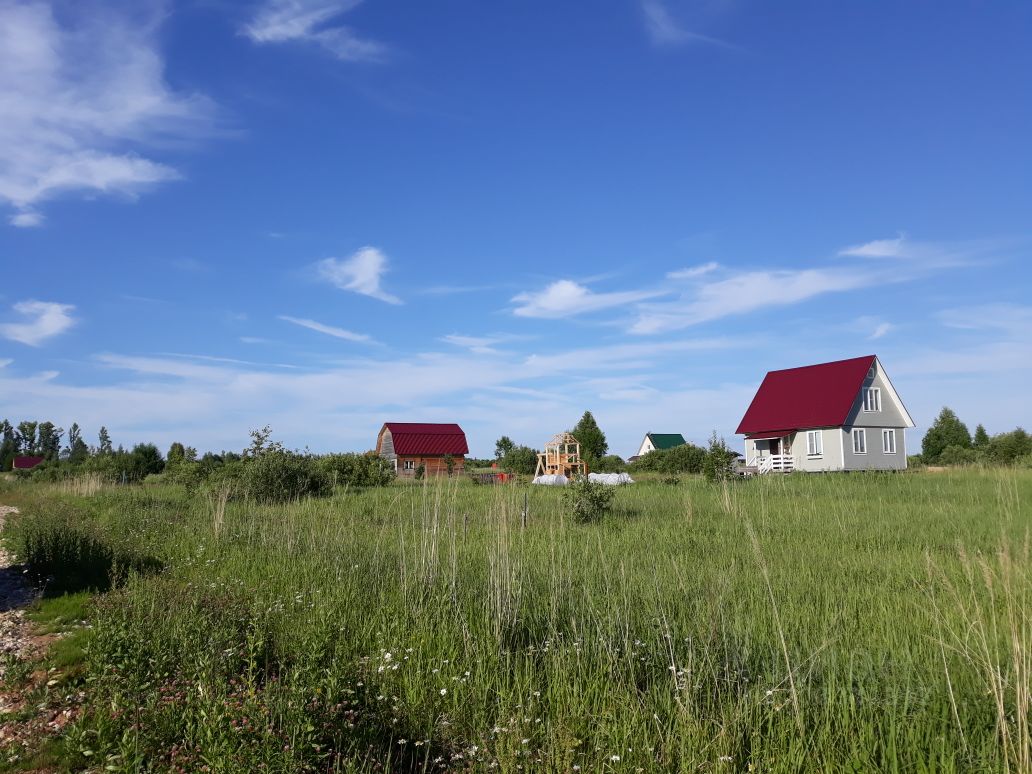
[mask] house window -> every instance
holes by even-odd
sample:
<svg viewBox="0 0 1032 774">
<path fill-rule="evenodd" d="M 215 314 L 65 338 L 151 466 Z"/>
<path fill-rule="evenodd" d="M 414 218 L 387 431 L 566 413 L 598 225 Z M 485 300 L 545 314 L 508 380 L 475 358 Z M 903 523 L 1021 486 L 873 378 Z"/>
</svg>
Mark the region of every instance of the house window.
<svg viewBox="0 0 1032 774">
<path fill-rule="evenodd" d="M 822 431 L 819 430 L 807 431 L 807 455 L 811 457 L 821 456 L 823 452 L 822 443 Z"/>
<path fill-rule="evenodd" d="M 415 469 L 415 460 L 405 460 L 402 468 L 406 471 L 410 471 Z"/>
<path fill-rule="evenodd" d="M 869 388 L 864 391 L 863 410 L 866 412 L 873 412 L 880 411 L 880 388 Z"/>
<path fill-rule="evenodd" d="M 884 429 L 882 432 L 882 440 L 883 452 L 887 454 L 896 454 L 896 437 L 894 429 Z"/>
<path fill-rule="evenodd" d="M 856 428 L 852 430 L 853 452 L 856 454 L 866 454 L 866 433 L 865 429 L 860 428 Z"/>
</svg>

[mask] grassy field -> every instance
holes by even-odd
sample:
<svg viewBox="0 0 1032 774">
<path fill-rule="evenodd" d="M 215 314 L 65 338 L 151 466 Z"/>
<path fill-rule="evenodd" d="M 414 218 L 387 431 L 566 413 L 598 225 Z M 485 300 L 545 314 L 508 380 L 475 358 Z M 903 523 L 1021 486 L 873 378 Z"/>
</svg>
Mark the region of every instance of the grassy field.
<svg viewBox="0 0 1032 774">
<path fill-rule="evenodd" d="M 247 771 L 758 771 L 1031 772 L 1030 743 L 1032 471 L 970 471 L 941 473 L 770 477 L 720 486 L 697 480 L 640 483 L 618 491 L 614 513 L 601 524 L 573 524 L 557 491 L 519 486 L 481 487 L 454 481 L 353 492 L 282 506 L 257 506 L 162 487 L 110 489 L 88 495 L 9 484 L 0 500 L 23 509 L 8 538 L 44 566 L 54 588 L 81 585 L 112 575 L 116 585 L 93 602 L 83 670 L 89 709 L 66 736 L 66 762 L 116 770 Z"/>
</svg>

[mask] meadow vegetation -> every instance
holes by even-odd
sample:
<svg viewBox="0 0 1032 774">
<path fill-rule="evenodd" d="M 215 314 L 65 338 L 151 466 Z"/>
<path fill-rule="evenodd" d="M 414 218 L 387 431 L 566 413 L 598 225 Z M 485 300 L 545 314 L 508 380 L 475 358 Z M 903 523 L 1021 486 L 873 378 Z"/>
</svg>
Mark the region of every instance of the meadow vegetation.
<svg viewBox="0 0 1032 774">
<path fill-rule="evenodd" d="M 0 500 L 22 509 L 6 536 L 53 593 L 93 588 L 81 673 L 88 704 L 62 741 L 68 765 L 114 770 L 315 771 L 1032 771 L 1029 734 L 1032 661 L 1030 546 L 1032 471 L 1012 469 L 964 469 L 940 473 L 804 475 L 709 483 L 699 475 L 616 488 L 599 518 L 580 519 L 563 491 L 515 485 L 485 487 L 454 478 L 382 487 L 336 487 L 329 496 L 274 503 L 244 496 L 220 500 L 180 485 L 75 488 L 32 482 L 0 484 Z"/>
</svg>

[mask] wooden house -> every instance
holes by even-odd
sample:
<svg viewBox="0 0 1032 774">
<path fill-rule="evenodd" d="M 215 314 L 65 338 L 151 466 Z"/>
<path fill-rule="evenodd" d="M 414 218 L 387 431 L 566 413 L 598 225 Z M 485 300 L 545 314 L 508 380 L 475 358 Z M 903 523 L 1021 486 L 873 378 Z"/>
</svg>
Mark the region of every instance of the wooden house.
<svg viewBox="0 0 1032 774">
<path fill-rule="evenodd" d="M 464 471 L 465 457 L 468 453 L 468 444 L 463 430 L 456 424 L 387 422 L 382 426 L 377 439 L 376 452 L 379 456 L 392 461 L 399 477 L 413 478 L 422 465 L 426 476 L 460 474 Z"/>
<path fill-rule="evenodd" d="M 736 431 L 745 436 L 745 454 L 748 466 L 760 473 L 800 471 L 901 470 L 907 467 L 905 430 L 914 427 L 914 423 L 877 357 L 868 356 L 790 369 L 768 372 Z"/>
</svg>

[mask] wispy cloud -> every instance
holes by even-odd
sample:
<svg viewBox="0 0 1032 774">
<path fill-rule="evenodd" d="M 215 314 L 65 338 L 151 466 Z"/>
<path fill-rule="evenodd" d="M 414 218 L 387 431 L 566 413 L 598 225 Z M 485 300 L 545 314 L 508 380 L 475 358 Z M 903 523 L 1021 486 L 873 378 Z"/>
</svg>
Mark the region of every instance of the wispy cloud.
<svg viewBox="0 0 1032 774">
<path fill-rule="evenodd" d="M 513 297 L 512 301 L 517 304 L 513 312 L 516 316 L 535 318 L 555 319 L 624 306 L 662 295 L 667 291 L 625 291 L 597 293 L 582 285 L 570 280 L 559 280 L 536 292 L 525 292 Z"/>
<path fill-rule="evenodd" d="M 381 279 L 387 270 L 388 257 L 375 247 L 368 246 L 360 249 L 346 259 L 328 258 L 317 263 L 317 270 L 320 277 L 339 288 L 365 295 L 393 304 L 402 304 L 401 299 L 384 291 L 381 287 Z"/>
<path fill-rule="evenodd" d="M 72 327 L 77 320 L 71 315 L 75 308 L 74 305 L 28 300 L 14 304 L 13 310 L 27 320 L 0 324 L 0 336 L 31 346 L 38 346 L 47 340 L 62 333 Z"/>
<path fill-rule="evenodd" d="M 909 257 L 912 251 L 903 234 L 894 239 L 887 239 L 875 240 L 865 243 L 846 247 L 839 251 L 838 256 L 873 258 L 898 258 Z"/>
<path fill-rule="evenodd" d="M 671 46 L 695 42 L 727 48 L 738 48 L 728 42 L 687 30 L 674 18 L 666 4 L 661 0 L 640 0 L 640 5 L 645 24 L 646 30 L 654 44 L 658 46 Z"/>
<path fill-rule="evenodd" d="M 894 325 L 888 322 L 880 322 L 875 328 L 868 338 L 871 340 L 877 340 L 882 338 L 892 331 L 895 327 Z"/>
<path fill-rule="evenodd" d="M 961 266 L 976 260 L 983 261 L 996 255 L 1009 246 L 1006 240 L 972 240 L 947 243 L 914 240 L 901 233 L 897 238 L 875 240 L 846 247 L 838 251 L 838 257 L 871 259 L 872 262 L 884 262 L 895 261 L 901 264 L 919 265 L 928 268 L 943 268 Z"/>
<path fill-rule="evenodd" d="M 373 341 L 369 335 L 356 333 L 342 328 L 328 325 L 310 319 L 298 318 L 280 314 L 279 319 L 293 324 L 302 327 L 334 337 L 354 342 L 367 343 Z"/>
<path fill-rule="evenodd" d="M 466 349 L 475 354 L 498 354 L 499 350 L 495 347 L 500 344 L 524 340 L 530 337 L 510 334 L 498 334 L 486 336 L 475 336 L 455 334 L 445 335 L 441 340 L 458 347 Z"/>
<path fill-rule="evenodd" d="M 0 359 L 0 368 L 4 368 L 8 366 L 15 361 L 9 358 Z"/>
<path fill-rule="evenodd" d="M 719 268 L 719 264 L 715 262 L 709 262 L 696 266 L 674 271 L 667 274 L 667 279 L 680 280 L 694 279 L 705 275 L 711 273 Z"/>
<path fill-rule="evenodd" d="M 40 204 L 63 193 L 136 195 L 149 186 L 181 177 L 171 165 L 142 155 L 145 150 L 211 133 L 216 110 L 204 95 L 174 92 L 164 80 L 164 64 L 156 43 L 158 19 L 141 19 L 142 13 L 131 16 L 92 3 L 86 8 L 64 5 L 59 16 L 46 0 L 0 0 L 0 90 L 3 118 L 0 122 L 0 201 L 15 209 L 8 222 L 19 227 L 39 226 L 43 221 Z"/>
<path fill-rule="evenodd" d="M 682 329 L 701 323 L 768 307 L 787 306 L 823 294 L 857 289 L 880 283 L 880 274 L 851 269 L 803 269 L 799 270 L 764 270 L 740 272 L 727 278 L 701 284 L 679 301 L 647 305 L 631 328 L 632 333 L 651 334 Z"/>
<path fill-rule="evenodd" d="M 334 22 L 341 16 L 360 4 L 361 0 L 265 0 L 242 31 L 253 41 L 260 44 L 295 42 L 310 43 L 320 46 L 341 60 L 371 62 L 383 61 L 388 56 L 388 48 L 384 44 L 361 36 L 350 27 Z"/>
</svg>

